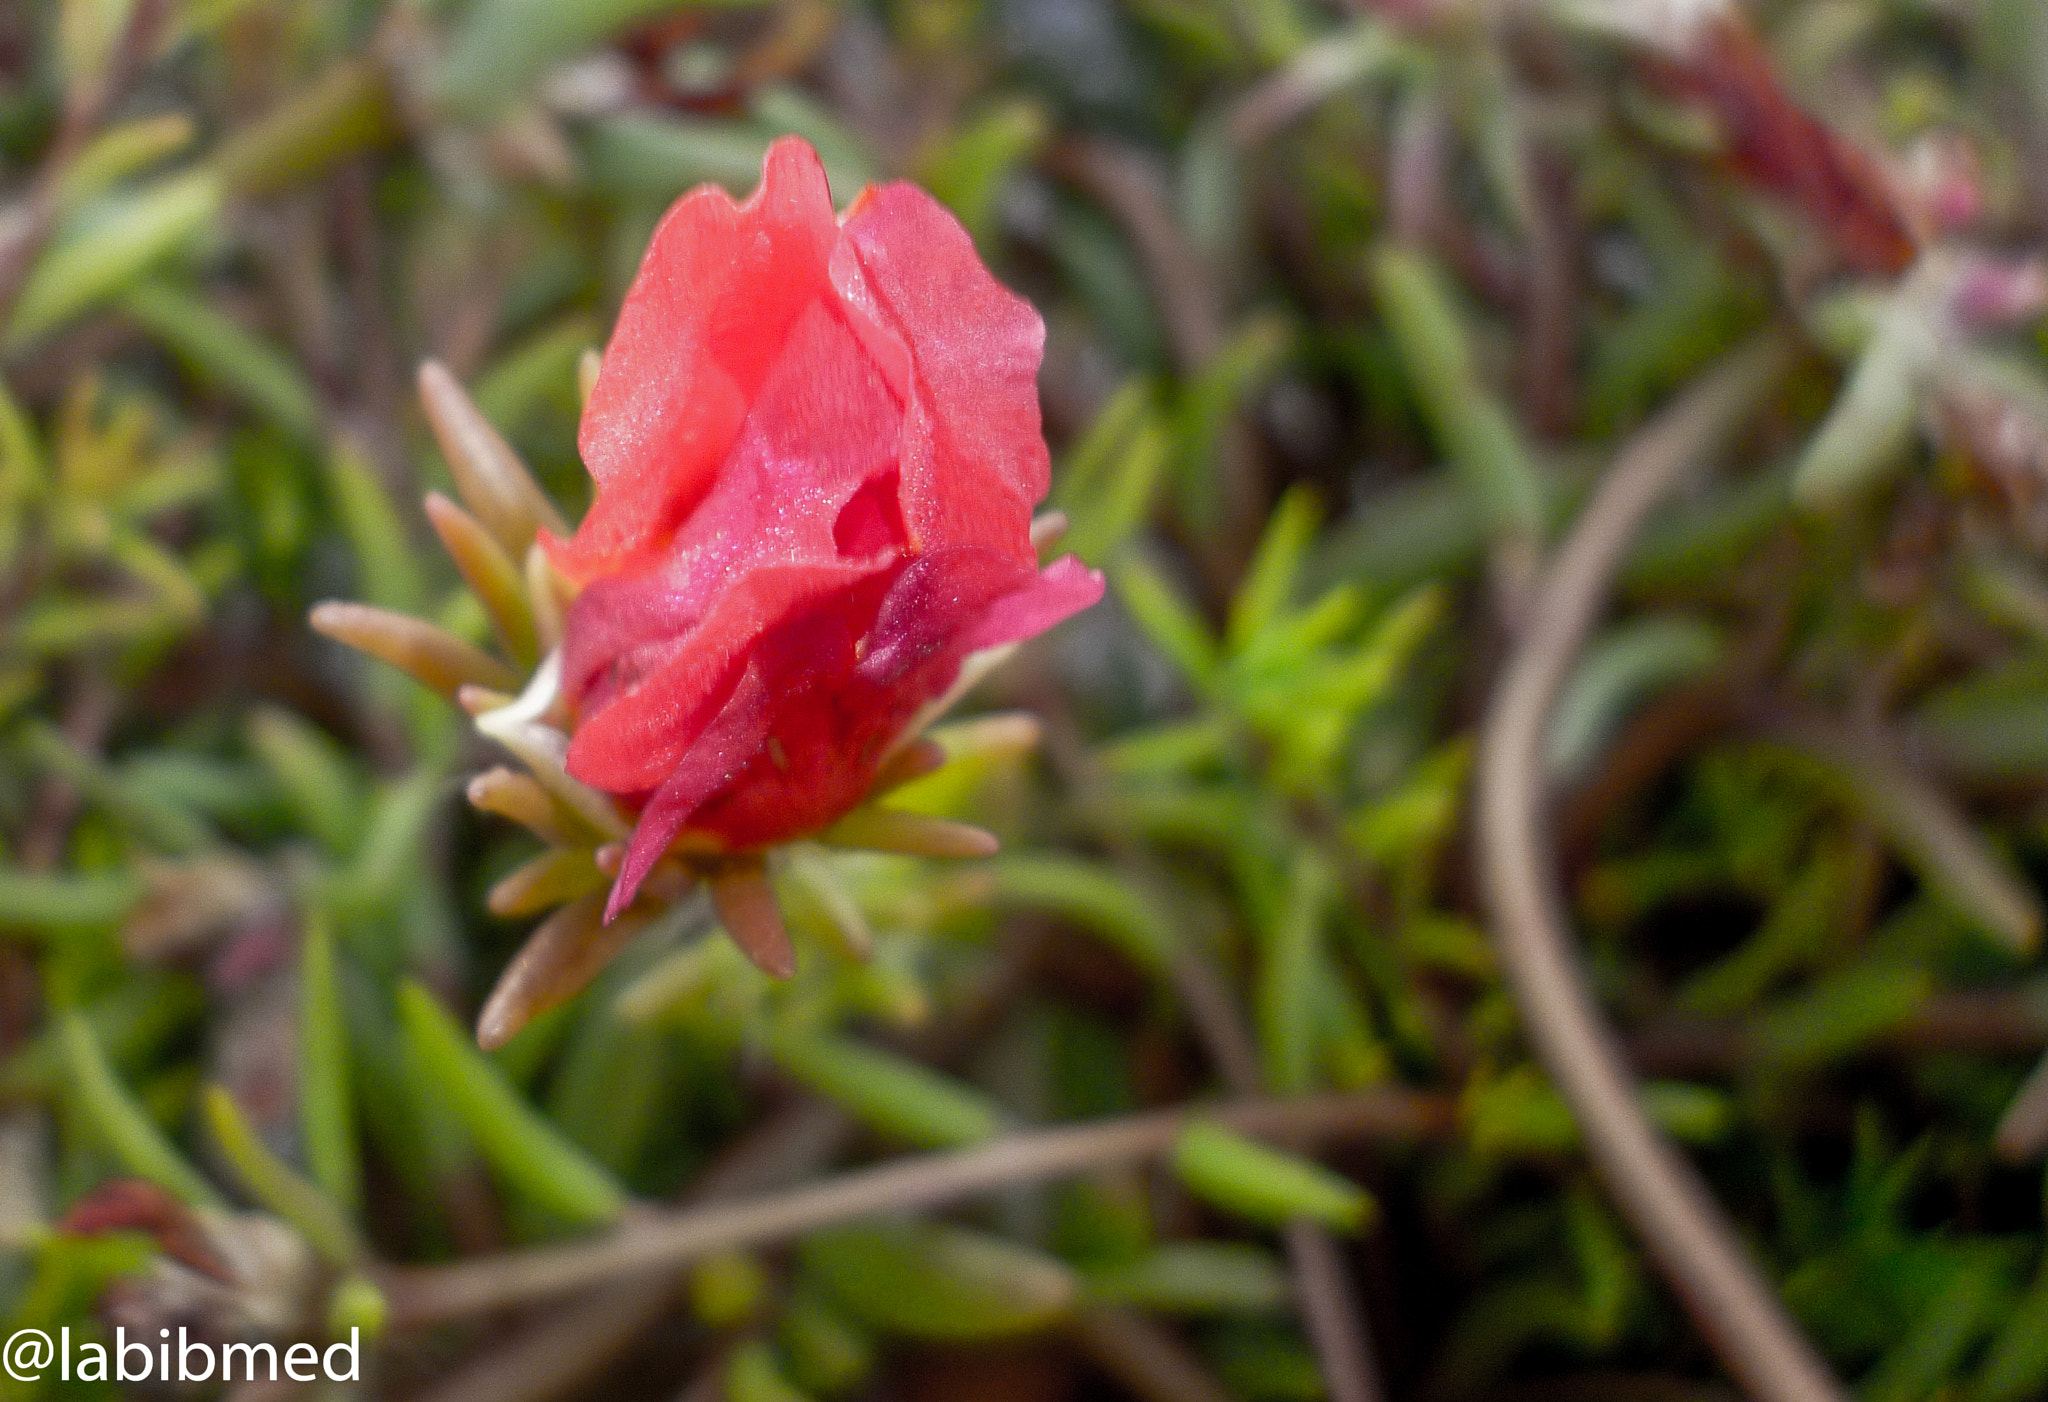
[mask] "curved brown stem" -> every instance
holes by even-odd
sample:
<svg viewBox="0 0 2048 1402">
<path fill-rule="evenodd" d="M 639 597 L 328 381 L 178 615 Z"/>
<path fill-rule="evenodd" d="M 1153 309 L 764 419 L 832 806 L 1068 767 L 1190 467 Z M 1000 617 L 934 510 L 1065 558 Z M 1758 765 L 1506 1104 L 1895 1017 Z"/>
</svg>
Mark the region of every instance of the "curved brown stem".
<svg viewBox="0 0 2048 1402">
<path fill-rule="evenodd" d="M 1544 744 L 1556 696 L 1593 625 L 1616 569 L 1649 511 L 1761 396 L 1785 364 L 1785 348 L 1774 339 L 1741 351 L 1643 428 L 1628 444 L 1602 481 L 1541 581 L 1525 631 L 1496 688 L 1482 738 L 1478 785 L 1478 833 L 1485 888 L 1504 961 L 1532 1043 L 1575 1113 L 1594 1164 L 1663 1272 L 1736 1379 L 1759 1402 L 1844 1402 L 1846 1395 L 1759 1274 L 1691 1165 L 1655 1131 L 1641 1108 L 1635 1082 L 1579 973 L 1547 843 Z"/>
<path fill-rule="evenodd" d="M 1069 1333 L 1079 1347 L 1141 1402 L 1235 1402 L 1230 1396 L 1170 1330 L 1141 1313 L 1118 1307 L 1098 1307 L 1081 1311 L 1069 1325 Z"/>
<path fill-rule="evenodd" d="M 975 1148 L 904 1159 L 778 1194 L 686 1211 L 637 1210 L 616 1233 L 588 1242 L 505 1253 L 442 1267 L 388 1269 L 381 1276 L 395 1328 L 418 1327 L 563 1294 L 604 1281 L 666 1271 L 715 1252 L 780 1242 L 829 1224 L 876 1213 L 927 1208 L 1006 1185 L 1041 1180 L 1166 1152 L 1192 1117 L 1200 1116 L 1253 1135 L 1321 1137 L 1373 1134 L 1407 1136 L 1443 1129 L 1450 1121 L 1450 1107 L 1437 1097 L 1387 1091 L 1283 1101 L 1240 1101 L 1213 1107 L 1166 1110 L 1085 1125 L 1011 1135 Z"/>
</svg>

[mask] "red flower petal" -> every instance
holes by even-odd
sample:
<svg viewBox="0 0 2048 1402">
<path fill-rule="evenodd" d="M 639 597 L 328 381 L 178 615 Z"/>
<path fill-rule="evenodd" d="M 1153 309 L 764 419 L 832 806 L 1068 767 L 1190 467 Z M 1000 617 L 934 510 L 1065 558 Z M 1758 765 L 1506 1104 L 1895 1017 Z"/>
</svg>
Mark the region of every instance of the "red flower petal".
<svg viewBox="0 0 2048 1402">
<path fill-rule="evenodd" d="M 964 227 L 934 199 L 912 185 L 897 183 L 869 190 L 856 204 L 843 227 L 847 250 L 832 261 L 831 277 L 845 301 L 900 337 L 910 353 L 912 386 L 901 461 L 904 516 L 913 549 L 975 544 L 1027 559 L 1030 511 L 1049 489 L 1049 457 L 1043 441 L 1036 377 L 1044 340 L 1043 323 L 1029 304 L 996 281 L 980 260 Z"/>
<path fill-rule="evenodd" d="M 580 429 L 579 448 L 600 492 L 571 542 L 547 541 L 555 564 L 577 582 L 649 564 L 686 516 L 704 499 L 789 331 L 807 307 L 829 290 L 827 263 L 839 235 L 824 170 L 813 149 L 797 138 L 784 138 L 769 148 L 761 185 L 743 206 L 715 186 L 701 186 L 680 200 L 660 224 L 622 309 Z"/>
<path fill-rule="evenodd" d="M 1020 641 L 1033 637 L 1099 601 L 1105 591 L 1104 575 L 1087 567 L 1078 557 L 1068 555 L 1055 561 L 1023 588 L 996 601 L 975 623 L 965 630 L 958 644 L 963 653 Z"/>
<path fill-rule="evenodd" d="M 689 722 L 752 642 L 785 618 L 894 564 L 891 502 L 870 489 L 893 473 L 902 415 L 871 360 L 833 309 L 815 301 L 800 319 L 709 493 L 673 538 L 670 552 L 655 570 L 590 584 L 572 607 L 564 657 L 564 688 L 585 712 L 568 756 L 570 771 L 585 782 L 617 793 L 656 788 L 690 746 Z"/>
<path fill-rule="evenodd" d="M 767 736 L 769 694 L 758 667 L 749 667 L 711 723 L 705 727 L 642 812 L 606 906 L 604 920 L 608 923 L 630 905 L 642 882 L 703 801 L 735 779 Z"/>
</svg>

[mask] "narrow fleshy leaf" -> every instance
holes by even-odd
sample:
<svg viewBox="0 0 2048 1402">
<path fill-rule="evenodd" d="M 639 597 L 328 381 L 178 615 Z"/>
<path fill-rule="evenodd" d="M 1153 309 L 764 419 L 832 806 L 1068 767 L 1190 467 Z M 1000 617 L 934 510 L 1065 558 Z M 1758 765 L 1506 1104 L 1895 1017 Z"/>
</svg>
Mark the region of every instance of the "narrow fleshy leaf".
<svg viewBox="0 0 2048 1402">
<path fill-rule="evenodd" d="M 344 1266 L 362 1257 L 364 1245 L 339 1207 L 317 1187 L 276 1155 L 246 1118 L 233 1096 L 220 1085 L 211 1085 L 204 1092 L 203 1103 L 208 1127 L 215 1143 L 245 1189 L 262 1206 L 287 1221 L 332 1265 Z"/>
<path fill-rule="evenodd" d="M 1361 1230 L 1374 1216 L 1374 1202 L 1364 1189 L 1316 1163 L 1267 1146 L 1210 1122 L 1191 1124 L 1175 1146 L 1172 1162 L 1176 1173 L 1193 1191 L 1220 1207 L 1258 1221 L 1277 1223 L 1307 1219 L 1346 1232 Z"/>
<path fill-rule="evenodd" d="M 467 683 L 458 689 L 455 700 L 459 708 L 474 718 L 516 703 L 517 698 L 509 693 Z"/>
<path fill-rule="evenodd" d="M 371 606 L 346 602 L 328 602 L 315 606 L 309 620 L 314 630 L 396 667 L 452 701 L 462 686 L 471 683 L 505 691 L 516 690 L 519 680 L 509 667 L 469 643 L 425 621 Z"/>
<path fill-rule="evenodd" d="M 586 1227 L 614 1223 L 628 1206 L 628 1195 L 613 1176 L 532 1107 L 491 1061 L 470 1044 L 457 1023 L 425 987 L 409 980 L 397 990 L 408 1056 L 421 1081 L 456 1113 L 499 1178 L 535 1205 L 568 1222 Z"/>
<path fill-rule="evenodd" d="M 865 916 L 826 856 L 807 844 L 798 844 L 784 849 L 785 859 L 783 870 L 813 898 L 843 953 L 856 960 L 867 960 L 873 951 L 873 935 Z"/>
<path fill-rule="evenodd" d="M 774 1352 L 764 1340 L 751 1339 L 738 1346 L 727 1361 L 720 1395 L 727 1402 L 812 1402 L 809 1396 L 784 1377 Z M 710 1312 L 700 1309 L 699 1316 L 710 1323 Z"/>
<path fill-rule="evenodd" d="M 254 710 L 247 723 L 248 742 L 306 832 L 332 853 L 343 854 L 352 850 L 360 839 L 366 817 L 363 787 L 347 752 L 337 741 L 295 712 L 267 704 Z"/>
<path fill-rule="evenodd" d="M 1090 1302 L 1184 1313 L 1271 1313 L 1285 1308 L 1288 1300 L 1288 1280 L 1282 1265 L 1266 1250 L 1244 1243 L 1187 1241 L 1164 1243 L 1135 1259 L 1104 1265 L 1083 1277 Z"/>
<path fill-rule="evenodd" d="M 289 358 L 199 296 L 164 282 L 146 281 L 130 288 L 121 302 L 121 308 L 205 378 L 226 387 L 284 431 L 309 446 L 319 444 L 325 421 L 319 399 L 297 366 Z"/>
<path fill-rule="evenodd" d="M 968 655 L 963 661 L 956 679 L 946 692 L 923 707 L 899 736 L 892 746 L 892 750 L 911 743 L 947 713 L 1016 652 L 1017 644 L 1011 643 L 988 648 Z"/>
<path fill-rule="evenodd" d="M 537 647 L 542 654 L 554 652 L 561 646 L 566 608 L 573 594 L 570 584 L 555 568 L 539 544 L 529 546 L 524 562 L 527 601 L 532 618 Z"/>
<path fill-rule="evenodd" d="M 931 773 L 943 766 L 948 758 L 945 748 L 930 739 L 919 739 L 891 754 L 878 769 L 870 790 L 871 796 L 879 796 Z"/>
<path fill-rule="evenodd" d="M 904 1142 L 924 1148 L 956 1148 L 984 1141 L 999 1132 L 1003 1120 L 997 1107 L 980 1091 L 904 1057 L 845 1038 L 816 1033 L 788 1032 L 770 1038 L 769 1049 L 783 1069 L 817 1093 L 841 1105 L 863 1121 Z"/>
<path fill-rule="evenodd" d="M 371 604 L 399 613 L 417 616 L 427 609 L 427 580 L 406 516 L 401 513 L 367 444 L 351 431 L 338 434 L 322 460 L 324 484 L 343 535 L 352 551 L 357 592 Z"/>
<path fill-rule="evenodd" d="M 88 1020 L 76 1012 L 64 1014 L 58 1024 L 58 1045 L 63 1058 L 67 1092 L 81 1117 L 126 1171 L 159 1185 L 192 1206 L 218 1208 L 224 1204 L 211 1185 L 174 1146 L 114 1072 Z"/>
<path fill-rule="evenodd" d="M 514 918 L 539 912 L 603 889 L 606 879 L 593 860 L 589 848 L 556 847 L 528 861 L 495 884 L 487 896 L 487 908 L 500 918 Z"/>
<path fill-rule="evenodd" d="M 385 78 L 384 64 L 366 55 L 354 54 L 336 61 L 313 81 L 293 84 L 289 96 L 251 123 L 244 124 L 223 142 L 209 164 L 231 192 L 240 195 L 265 195 L 309 179 L 343 158 L 382 143 L 400 130 Z"/>
<path fill-rule="evenodd" d="M 298 1122 L 307 1168 L 314 1181 L 344 1213 L 358 1212 L 361 1198 L 351 1056 L 333 935 L 324 916 L 306 915 L 300 950 L 298 1036 L 299 1067 Z"/>
<path fill-rule="evenodd" d="M 171 111 L 127 121 L 104 132 L 83 149 L 64 171 L 57 185 L 57 204 L 65 213 L 77 209 L 129 177 L 183 150 L 197 133 L 197 126 L 185 112 Z"/>
<path fill-rule="evenodd" d="M 528 776 L 500 766 L 474 776 L 467 788 L 467 798 L 474 808 L 512 819 L 554 847 L 570 845 L 590 835 L 581 831 L 576 815 L 557 802 L 540 783 Z"/>
<path fill-rule="evenodd" d="M 37 259 L 5 328 L 4 343 L 10 351 L 17 351 L 118 292 L 218 218 L 224 197 L 222 182 L 211 170 L 198 170 L 165 177 L 120 197 L 121 209 L 93 222 L 75 236 L 57 240 Z"/>
<path fill-rule="evenodd" d="M 478 1018 L 477 1041 L 487 1051 L 504 1045 L 539 1014 L 561 1004 L 582 990 L 646 925 L 648 916 L 631 910 L 608 924 L 603 921 L 604 900 L 600 892 L 587 895 L 561 908 L 536 928 L 502 975 Z"/>
<path fill-rule="evenodd" d="M 728 935 L 756 966 L 774 978 L 788 978 L 795 973 L 795 953 L 764 870 L 759 867 L 739 867 L 709 880 L 710 893 L 720 920 Z"/>
<path fill-rule="evenodd" d="M 1069 530 L 1070 522 L 1066 512 L 1058 510 L 1044 512 L 1033 518 L 1030 528 L 1030 539 L 1034 549 L 1042 552 L 1059 542 Z"/>
<path fill-rule="evenodd" d="M 559 698 L 559 656 L 550 653 L 515 703 L 477 717 L 476 728 L 480 733 L 500 742 L 522 761 L 540 784 L 605 837 L 624 838 L 633 827 L 610 797 L 569 776 L 566 766 L 570 737 L 541 719 L 553 711 Z"/>
<path fill-rule="evenodd" d="M 2044 920 L 2043 908 L 2030 883 L 1958 808 L 1951 797 L 1869 745 L 1832 735 L 1802 735 L 1797 738 L 1805 752 L 1819 762 L 1856 807 L 1884 832 L 1904 861 L 1957 909 L 2016 954 L 2031 953 L 2041 942 Z"/>
<path fill-rule="evenodd" d="M 1002 712 L 979 716 L 933 728 L 926 737 L 940 747 L 947 762 L 1027 753 L 1037 747 L 1043 738 L 1043 726 L 1036 716 L 1023 712 Z"/>
<path fill-rule="evenodd" d="M 2001 1117 L 1995 1133 L 1994 1144 L 2000 1156 L 2010 1162 L 2025 1162 L 2039 1155 L 2048 1145 L 2048 1058 L 2044 1058 L 2027 1077 Z"/>
<path fill-rule="evenodd" d="M 993 855 L 1001 845 L 993 834 L 974 826 L 924 814 L 866 806 L 852 812 L 821 834 L 820 840 L 832 846 L 941 858 L 969 858 Z"/>
<path fill-rule="evenodd" d="M 1373 251 L 1366 266 L 1374 294 L 1423 414 L 1453 466 L 1465 480 L 1496 533 L 1530 537 L 1541 531 L 1545 514 L 1545 485 L 1531 458 L 1522 432 L 1505 405 L 1480 378 L 1468 330 L 1446 277 L 1426 253 L 1391 243 Z"/>
<path fill-rule="evenodd" d="M 908 1337 L 970 1341 L 1007 1337 L 1042 1330 L 1073 1308 L 1079 1289 L 1074 1275 L 1059 1261 L 1008 1241 L 948 1225 L 910 1221 L 875 1221 L 833 1228 L 806 1238 L 800 1252 L 805 1272 L 821 1280 L 838 1302 L 866 1324 Z"/>
<path fill-rule="evenodd" d="M 428 360 L 419 368 L 418 389 L 430 424 L 446 458 L 462 500 L 486 526 L 513 559 L 523 560 L 538 531 L 544 527 L 557 535 L 567 535 L 567 525 L 513 449 L 482 414 L 454 376 L 437 361 Z"/>
<path fill-rule="evenodd" d="M 464 579 L 489 616 L 497 636 L 516 664 L 531 667 L 539 655 L 532 611 L 528 601 L 524 571 L 475 517 L 436 491 L 425 497 L 425 513 Z"/>
</svg>

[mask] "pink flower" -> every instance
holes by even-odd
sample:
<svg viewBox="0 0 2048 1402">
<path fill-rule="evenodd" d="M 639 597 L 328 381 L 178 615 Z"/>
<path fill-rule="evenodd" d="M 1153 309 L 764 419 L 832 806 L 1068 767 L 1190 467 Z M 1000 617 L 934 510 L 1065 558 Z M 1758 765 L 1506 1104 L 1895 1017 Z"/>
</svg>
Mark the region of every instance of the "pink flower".
<svg viewBox="0 0 2048 1402">
<path fill-rule="evenodd" d="M 910 184 L 871 187 L 837 220 L 820 160 L 804 141 L 784 137 L 767 152 L 761 187 L 741 206 L 708 185 L 685 195 L 663 220 L 625 302 L 580 429 L 580 450 L 597 484 L 597 499 L 570 541 L 542 536 L 553 562 L 583 589 L 567 616 L 562 685 L 577 714 L 567 769 L 640 810 L 608 910 L 623 910 L 650 869 L 687 828 L 743 852 L 817 831 L 863 802 L 884 756 L 920 709 L 951 686 L 966 654 L 1033 636 L 1101 597 L 1102 577 L 1068 556 L 1040 572 L 1029 521 L 1049 482 L 1035 382 L 1044 328 L 1031 306 L 993 280 L 958 221 Z"/>
</svg>

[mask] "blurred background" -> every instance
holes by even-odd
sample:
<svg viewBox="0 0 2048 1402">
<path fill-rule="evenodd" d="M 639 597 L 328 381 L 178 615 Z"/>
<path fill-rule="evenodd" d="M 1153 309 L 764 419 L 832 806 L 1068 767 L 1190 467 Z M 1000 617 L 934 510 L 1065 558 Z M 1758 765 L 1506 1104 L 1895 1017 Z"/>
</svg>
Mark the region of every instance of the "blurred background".
<svg viewBox="0 0 2048 1402">
<path fill-rule="evenodd" d="M 1527 629 L 1541 564 L 1646 418 L 1739 347 L 1775 335 L 1783 358 L 1730 439 L 1632 544 L 1548 724 L 1549 846 L 1589 979 L 1661 1126 L 1696 1162 L 1794 1318 L 1866 1402 L 2048 1396 L 2042 882 L 2048 871 L 2048 142 L 2048 10 L 2032 0 L 770 0 L 12 0 L 0 18 L 0 1322 L 89 1340 L 183 1325 L 211 1340 L 364 1338 L 361 1380 L 226 1395 L 490 1399 L 1710 1399 L 1737 1395 L 1584 1157 L 1575 1118 L 1532 1053 L 1493 941 L 1468 802 L 1478 726 Z M 894 802 L 996 830 L 1003 855 L 967 863 L 802 848 L 775 875 L 802 957 L 787 984 L 757 974 L 691 899 L 646 926 L 587 992 L 487 1055 L 467 1030 L 501 970 L 548 907 L 549 821 L 475 775 L 507 761 L 454 704 L 306 627 L 316 601 L 360 599 L 489 647 L 495 615 L 440 549 L 421 494 L 455 489 L 413 382 L 437 358 L 574 521 L 589 497 L 574 445 L 580 380 L 663 209 L 700 181 L 751 191 L 768 141 L 793 131 L 817 146 L 842 205 L 870 180 L 913 178 L 944 202 L 1048 324 L 1042 400 L 1067 548 L 1110 573 L 1110 598 L 1010 661 L 965 708 L 1038 717 L 951 731 L 956 761 Z M 852 1210 L 736 1236 L 717 1206 L 900 1161 L 913 1167 Z M 712 1246 L 536 1285 L 531 1251 L 708 1221 Z M 1252 1140 L 1132 1117 L 1263 1093 L 1300 1100 Z M 977 1191 L 936 1192 L 920 1155 L 983 1145 L 1023 1156 Z M 1047 1168 L 1048 1130 L 1086 1120 L 1138 1136 Z M 108 1396 L 116 1384 L 0 1379 L 0 1398 Z"/>
</svg>

